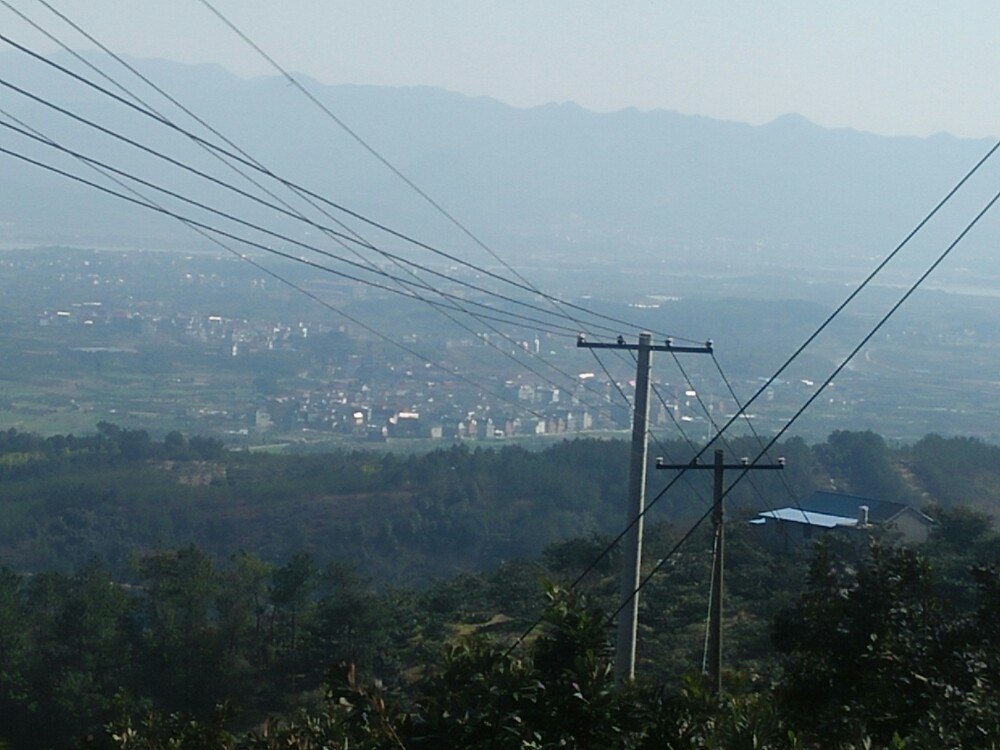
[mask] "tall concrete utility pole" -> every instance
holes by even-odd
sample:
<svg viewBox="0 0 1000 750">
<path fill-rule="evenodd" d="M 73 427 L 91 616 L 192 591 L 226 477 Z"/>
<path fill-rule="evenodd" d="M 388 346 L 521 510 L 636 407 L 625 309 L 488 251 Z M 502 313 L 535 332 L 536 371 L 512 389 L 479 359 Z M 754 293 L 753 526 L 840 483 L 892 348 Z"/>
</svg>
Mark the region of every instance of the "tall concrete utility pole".
<svg viewBox="0 0 1000 750">
<path fill-rule="evenodd" d="M 639 598 L 637 591 L 640 582 L 646 476 L 648 444 L 649 380 L 652 351 L 661 351 L 708 354 L 713 352 L 711 341 L 699 347 L 675 346 L 669 338 L 663 345 L 653 345 L 650 332 L 641 332 L 637 344 L 628 344 L 621 335 L 615 343 L 588 343 L 581 333 L 576 346 L 583 348 L 632 350 L 637 352 L 636 384 L 626 512 L 628 531 L 623 539 L 623 557 L 620 584 L 621 602 L 625 603 L 619 615 L 615 659 L 615 676 L 617 684 L 634 679 Z"/>
<path fill-rule="evenodd" d="M 714 695 L 721 696 L 722 690 L 722 625 L 723 605 L 724 543 L 723 507 L 724 487 L 724 473 L 726 469 L 735 469 L 744 471 L 757 470 L 784 470 L 785 462 L 783 458 L 775 464 L 750 464 L 748 459 L 744 458 L 739 464 L 724 464 L 722 450 L 715 450 L 713 465 L 703 465 L 697 462 L 685 464 L 665 464 L 658 458 L 656 465 L 656 469 L 673 470 L 712 470 L 714 474 L 713 493 L 712 519 L 715 535 L 715 547 L 710 604 L 708 656 L 707 661 L 710 684 Z"/>
</svg>

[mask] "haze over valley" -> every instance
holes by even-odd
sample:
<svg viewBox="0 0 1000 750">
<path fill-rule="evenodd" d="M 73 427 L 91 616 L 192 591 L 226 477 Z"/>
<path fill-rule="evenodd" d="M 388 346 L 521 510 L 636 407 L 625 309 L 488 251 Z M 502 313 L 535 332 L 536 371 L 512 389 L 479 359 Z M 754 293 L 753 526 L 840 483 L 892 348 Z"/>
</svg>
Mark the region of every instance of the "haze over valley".
<svg viewBox="0 0 1000 750">
<path fill-rule="evenodd" d="M 792 114 L 758 127 L 662 111 L 597 114 L 569 104 L 522 109 L 431 88 L 329 87 L 306 81 L 329 106 L 532 282 L 552 293 L 677 336 L 714 341 L 719 360 L 732 371 L 744 399 L 822 319 L 986 150 L 988 142 L 947 136 L 894 138 L 822 128 Z M 81 429 L 107 418 L 162 434 L 177 427 L 235 439 L 322 440 L 364 410 L 366 427 L 382 428 L 391 411 L 424 414 L 420 436 L 460 437 L 475 420 L 474 436 L 491 436 L 513 418 L 526 422 L 505 436 L 541 435 L 546 428 L 493 397 L 445 398 L 431 383 L 378 394 L 345 363 L 312 342 L 254 340 L 253 330 L 341 331 L 353 352 L 375 345 L 397 373 L 413 370 L 411 357 L 230 256 L 179 223 L 8 158 L 0 179 L 6 199 L 0 209 L 8 330 L 18 348 L 47 353 L 39 365 L 29 353 L 8 376 L 5 398 L 12 424 L 32 429 Z M 849 369 L 798 429 L 815 438 L 842 426 L 878 428 L 893 438 L 914 439 L 930 431 L 995 438 L 1000 399 L 995 307 L 1000 285 L 993 258 L 1000 224 L 989 216 Z M 278 78 L 242 79 L 218 67 L 136 60 L 141 69 L 266 165 L 279 165 L 282 177 L 492 272 L 508 272 Z M 551 371 L 538 378 L 474 338 L 490 329 L 459 327 L 420 303 L 301 270 L 249 248 L 252 257 L 321 291 L 327 301 L 393 335 L 418 341 L 422 355 L 488 379 L 495 391 L 521 387 L 564 390 L 549 432 L 563 432 L 580 385 Z M 885 271 L 753 412 L 764 429 L 777 429 L 796 403 L 951 237 L 982 198 L 991 174 L 989 165 Z M 338 249 L 315 228 L 302 225 L 8 91 L 3 106 L 24 121 L 44 115 L 46 137 L 301 242 Z M 249 186 L 189 141 L 43 67 L 5 52 L 4 74 L 26 90 L 45 90 L 49 100 L 230 182 Z M 516 358 L 522 341 L 576 376 L 596 369 L 589 356 L 525 323 L 493 337 Z M 363 236 L 454 278 L 497 286 L 492 279 L 353 220 Z M 674 394 L 668 405 L 701 436 L 711 428 L 672 362 L 663 362 L 656 375 Z M 718 417 L 735 412 L 730 393 L 708 365 L 690 363 Z M 570 428 L 627 429 L 627 413 L 612 408 L 604 415 L 579 407 Z M 76 160 L 8 130 L 5 136 L 23 152 L 75 172 Z M 173 208 L 217 227 L 220 217 L 168 199 Z M 598 400 L 618 401 L 607 375 L 597 369 Z M 158 361 L 153 382 L 136 367 L 135 351 Z M 101 325 L 124 317 L 142 324 L 110 335 Z M 631 377 L 625 363 L 613 361 L 611 375 L 628 389 Z M 303 248 L 265 236 L 265 243 L 303 257 Z M 57 376 L 50 363 L 65 361 L 73 377 Z M 101 387 L 113 372 L 126 388 Z M 263 376 L 271 386 L 267 394 L 252 385 Z M 40 328 L 47 318 L 70 327 Z M 455 285 L 451 292 L 485 297 Z M 275 410 L 299 416 L 272 419 Z M 86 360 L 106 359 L 102 370 Z"/>
</svg>

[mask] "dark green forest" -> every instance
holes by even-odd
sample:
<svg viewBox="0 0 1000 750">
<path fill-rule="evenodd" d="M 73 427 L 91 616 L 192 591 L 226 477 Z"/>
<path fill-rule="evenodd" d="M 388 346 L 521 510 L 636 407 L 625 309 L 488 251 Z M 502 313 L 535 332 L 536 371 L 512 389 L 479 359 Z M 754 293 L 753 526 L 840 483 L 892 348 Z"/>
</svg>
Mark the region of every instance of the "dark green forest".
<svg viewBox="0 0 1000 750">
<path fill-rule="evenodd" d="M 124 579 L 143 555 L 194 544 L 219 563 L 244 550 L 277 565 L 300 553 L 310 553 L 320 564 L 342 563 L 383 584 L 422 584 L 458 573 L 490 570 L 503 562 L 539 554 L 550 542 L 617 532 L 622 522 L 628 445 L 620 441 L 572 440 L 535 452 L 511 445 L 496 449 L 455 446 L 417 455 L 354 450 L 305 456 L 225 451 L 219 441 L 173 433 L 156 442 L 146 433 L 102 423 L 96 435 L 39 437 L 10 430 L 0 434 L 0 560 L 22 572 L 73 571 L 96 558 Z M 788 488 L 799 498 L 820 487 L 915 505 L 972 506 L 994 515 L 1000 508 L 1000 448 L 974 440 L 928 436 L 912 446 L 890 447 L 876 433 L 837 432 L 813 447 L 794 437 L 772 451 L 788 459 L 782 478 L 762 475 L 738 486 L 728 500 L 734 518 L 792 503 Z M 685 476 L 650 512 L 650 520 L 681 524 L 698 518 L 707 506 L 711 488 L 708 478 Z M 679 440 L 662 442 L 670 461 L 687 461 L 692 449 Z M 731 440 L 734 456 L 755 455 L 760 448 L 747 437 Z M 662 473 L 650 472 L 651 495 L 667 482 Z"/>
<path fill-rule="evenodd" d="M 1000 734 L 998 621 L 1000 542 L 990 517 L 1000 509 L 1000 449 L 977 441 L 929 436 L 911 446 L 892 447 L 873 433 L 835 433 L 819 445 L 790 440 L 776 452 L 789 458 L 788 480 L 798 495 L 818 487 L 907 502 L 926 509 L 939 523 L 928 543 L 909 550 L 888 534 L 856 534 L 780 555 L 758 547 L 743 521 L 758 509 L 790 500 L 778 481 L 742 487 L 730 497 L 727 559 L 726 698 L 716 703 L 700 677 L 711 555 L 709 529 L 699 529 L 643 594 L 637 684 L 615 689 L 610 670 L 608 613 L 617 607 L 617 557 L 610 555 L 572 592 L 568 587 L 620 527 L 626 446 L 620 442 L 570 441 L 542 451 L 453 447 L 418 456 L 360 452 L 293 456 L 227 452 L 217 441 L 171 433 L 163 440 L 103 423 L 95 435 L 42 437 L 7 430 L 0 438 L 0 748 L 191 748 L 908 747 L 989 747 Z M 710 487 L 680 482 L 657 510 L 647 534 L 647 568 L 665 555 L 705 507 Z M 508 653 L 517 636 L 543 612 L 544 624 Z M 674 459 L 688 457 L 681 444 L 666 444 Z M 754 452 L 747 441 L 733 451 Z"/>
</svg>

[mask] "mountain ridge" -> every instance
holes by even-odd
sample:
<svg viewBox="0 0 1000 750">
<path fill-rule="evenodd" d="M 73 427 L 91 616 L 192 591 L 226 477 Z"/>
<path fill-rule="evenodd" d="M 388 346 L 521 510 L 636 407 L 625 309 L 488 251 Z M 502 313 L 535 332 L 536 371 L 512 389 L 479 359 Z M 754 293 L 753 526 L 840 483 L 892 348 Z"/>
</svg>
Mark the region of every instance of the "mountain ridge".
<svg viewBox="0 0 1000 750">
<path fill-rule="evenodd" d="M 516 261 L 543 256 L 557 262 L 591 263 L 610 247 L 631 260 L 681 260 L 702 252 L 709 260 L 740 261 L 732 248 L 765 248 L 769 263 L 836 252 L 858 262 L 893 245 L 985 151 L 986 140 L 943 135 L 890 137 L 848 128 L 825 128 L 793 113 L 758 126 L 669 110 L 594 112 L 570 101 L 520 108 L 487 96 L 471 96 L 432 86 L 383 87 L 360 84 L 323 84 L 304 76 L 300 80 L 393 164 L 491 244 L 501 247 Z M 462 241 L 453 228 L 276 75 L 242 78 L 220 66 L 141 60 L 133 63 L 260 160 L 295 181 L 425 240 L 454 246 Z M 82 194 L 50 179 L 24 177 L 29 170 L 15 165 L 0 172 L 0 187 L 16 197 L 0 212 L 5 242 L 96 241 L 103 235 L 189 246 L 193 241 L 178 227 L 106 205 L 108 200 Z M 52 75 L 9 55 L 0 57 L 13 79 L 147 142 L 167 145 L 183 158 L 215 169 L 204 153 Z M 168 177 L 166 168 L 122 150 L 122 163 L 150 179 L 194 191 L 191 179 Z M 79 129 L 15 100 L 15 110 L 31 122 L 52 122 L 57 139 L 79 142 Z M 1000 235 L 995 227 L 968 239 L 982 254 Z M 84 152 L 119 153 L 88 137 Z M 965 214 L 979 201 L 979 188 L 959 201 Z M 52 202 L 69 212 L 66 223 L 51 217 Z M 935 243 L 958 232 L 952 227 L 928 234 Z M 214 192 L 203 194 L 225 205 L 236 205 Z M 269 216 L 253 209 L 247 213 L 258 221 Z"/>
</svg>

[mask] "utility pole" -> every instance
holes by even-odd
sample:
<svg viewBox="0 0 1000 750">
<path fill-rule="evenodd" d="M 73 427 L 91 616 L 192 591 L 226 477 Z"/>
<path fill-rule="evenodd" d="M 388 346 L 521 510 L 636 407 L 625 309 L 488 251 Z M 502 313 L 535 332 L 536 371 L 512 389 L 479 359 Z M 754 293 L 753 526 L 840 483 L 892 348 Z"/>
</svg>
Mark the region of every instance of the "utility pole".
<svg viewBox="0 0 1000 750">
<path fill-rule="evenodd" d="M 615 343 L 589 343 L 581 333 L 577 342 L 578 348 L 628 350 L 637 352 L 635 402 L 634 407 L 626 515 L 627 532 L 624 538 L 622 570 L 620 585 L 621 601 L 625 603 L 619 615 L 615 659 L 615 677 L 617 685 L 634 679 L 639 598 L 637 591 L 640 582 L 643 533 L 643 514 L 645 506 L 646 469 L 648 448 L 649 379 L 652 351 L 711 354 L 713 350 L 711 340 L 703 346 L 675 346 L 670 338 L 662 344 L 653 344 L 651 332 L 641 332 L 637 344 L 630 344 L 620 335 Z"/>
<path fill-rule="evenodd" d="M 739 464 L 724 464 L 723 450 L 715 450 L 713 465 L 702 465 L 696 460 L 687 464 L 665 464 L 661 458 L 656 461 L 656 468 L 667 470 L 712 470 L 714 475 L 712 515 L 715 549 L 712 578 L 714 583 L 711 590 L 710 606 L 708 656 L 707 660 L 710 683 L 714 696 L 722 696 L 722 633 L 724 556 L 725 544 L 723 517 L 724 473 L 726 469 L 743 471 L 758 470 L 784 470 L 785 460 L 781 457 L 777 464 L 750 464 L 749 459 L 743 457 Z"/>
</svg>

